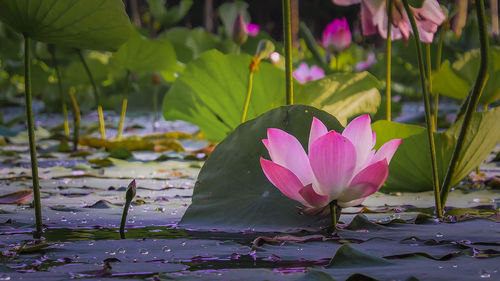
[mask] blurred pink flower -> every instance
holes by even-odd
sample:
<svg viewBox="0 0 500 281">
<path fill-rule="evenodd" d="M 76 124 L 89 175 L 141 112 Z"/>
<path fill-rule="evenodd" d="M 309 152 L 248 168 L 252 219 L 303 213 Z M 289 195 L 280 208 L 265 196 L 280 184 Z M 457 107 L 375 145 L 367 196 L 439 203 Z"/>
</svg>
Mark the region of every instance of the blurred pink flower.
<svg viewBox="0 0 500 281">
<path fill-rule="evenodd" d="M 336 5 L 351 5 L 361 3 L 361 15 L 363 34 L 368 35 L 375 34 L 377 30 L 383 38 L 387 38 L 387 15 L 386 0 L 332 0 Z M 437 31 L 437 27 L 445 20 L 446 16 L 442 11 L 437 0 L 426 0 L 421 8 L 412 8 L 414 14 L 421 40 L 428 43 L 432 42 L 434 33 Z M 392 40 L 403 38 L 407 40 L 411 31 L 411 25 L 401 0 L 395 0 L 392 9 L 392 21 L 393 27 L 391 31 Z"/>
<path fill-rule="evenodd" d="M 361 204 L 366 197 L 378 191 L 388 176 L 388 166 L 402 139 L 394 139 L 387 142 L 376 151 L 373 148 L 376 142 L 375 132 L 372 132 L 369 115 L 362 115 L 350 122 L 341 135 L 334 131 L 328 131 L 325 125 L 318 119 L 314 117 L 311 126 L 307 155 L 299 141 L 293 136 L 279 129 L 271 128 L 267 130 L 267 139 L 261 140 L 269 152 L 272 162 L 261 157 L 260 162 L 264 173 L 271 183 L 276 187 L 286 196 L 299 202 L 308 208 L 322 208 L 335 199 L 342 208 Z"/>
<path fill-rule="evenodd" d="M 250 23 L 249 22 L 246 26 L 248 33 L 251 36 L 256 36 L 258 35 L 260 30 L 260 26 L 256 24 Z"/>
<path fill-rule="evenodd" d="M 281 58 L 280 54 L 277 52 L 272 52 L 269 57 L 272 63 L 274 64 L 278 64 Z"/>
<path fill-rule="evenodd" d="M 366 70 L 372 66 L 375 62 L 375 54 L 372 52 L 370 52 L 365 61 L 362 61 L 356 64 L 355 69 L 358 72 Z"/>
<path fill-rule="evenodd" d="M 325 75 L 324 71 L 320 68 L 314 65 L 309 68 L 307 64 L 303 61 L 299 66 L 293 73 L 294 78 L 301 83 L 304 83 L 319 79 L 324 77 Z"/>
<path fill-rule="evenodd" d="M 345 17 L 341 19 L 335 19 L 326 26 L 323 32 L 322 37 L 322 47 L 331 52 L 340 52 L 348 48 L 352 42 L 352 38 L 348 23 Z"/>
</svg>

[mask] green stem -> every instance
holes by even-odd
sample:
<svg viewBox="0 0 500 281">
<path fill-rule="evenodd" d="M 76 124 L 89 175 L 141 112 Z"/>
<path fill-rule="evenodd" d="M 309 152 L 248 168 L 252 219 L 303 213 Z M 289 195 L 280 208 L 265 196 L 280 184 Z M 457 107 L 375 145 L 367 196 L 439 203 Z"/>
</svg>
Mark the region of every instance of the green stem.
<svg viewBox="0 0 500 281">
<path fill-rule="evenodd" d="M 158 94 L 160 86 L 159 85 L 155 85 L 153 95 L 153 106 L 154 110 L 153 117 L 153 131 L 156 131 L 155 123 L 157 122 L 158 118 Z"/>
<path fill-rule="evenodd" d="M 56 72 L 58 88 L 61 100 L 62 106 L 63 119 L 64 131 L 66 137 L 69 137 L 69 126 L 66 101 L 65 95 L 63 91 L 62 82 L 57 59 L 54 48 L 53 50 L 52 48 L 50 52 L 51 53 L 52 59 L 54 66 L 55 72 Z"/>
<path fill-rule="evenodd" d="M 386 120 L 391 122 L 391 110 L 392 112 L 391 105 L 392 102 L 391 97 L 391 60 L 392 30 L 391 32 L 392 26 L 392 4 L 393 0 L 388 0 L 387 12 L 388 16 L 387 30 L 386 49 Z"/>
<path fill-rule="evenodd" d="M 283 10 L 283 21 L 284 37 L 285 59 L 285 65 L 286 87 L 286 105 L 293 105 L 293 84 L 292 53 L 292 43 L 291 20 L 291 9 L 290 0 L 282 0 Z"/>
<path fill-rule="evenodd" d="M 329 204 L 331 220 L 331 224 L 332 232 L 333 234 L 336 230 L 337 220 L 337 202 L 338 201 L 334 200 L 329 203 Z"/>
<path fill-rule="evenodd" d="M 488 75 L 487 76 L 488 66 L 488 57 L 489 47 L 485 11 L 483 0 L 477 0 L 475 3 L 478 22 L 480 43 L 480 68 L 468 102 L 462 125 L 453 154 L 444 179 L 441 191 L 441 198 L 442 206 L 445 206 L 451 187 L 451 180 L 454 175 L 459 163 L 459 157 L 462 151 L 471 123 L 472 116 L 478 104 L 481 93 Z"/>
<path fill-rule="evenodd" d="M 119 126 L 118 124 L 117 138 L 120 138 L 122 135 L 123 129 L 126 113 L 128 100 L 128 96 L 130 80 L 130 70 L 127 70 L 126 77 L 126 82 L 125 87 L 124 96 L 122 104 L 122 108 L 120 117 Z"/>
<path fill-rule="evenodd" d="M 30 46 L 30 39 L 28 35 L 24 34 L 25 42 L 24 46 L 25 56 L 24 64 L 25 68 L 25 94 L 26 110 L 28 130 L 29 142 L 30 156 L 32 175 L 34 203 L 36 227 L 34 234 L 33 233 L 34 238 L 40 238 L 42 235 L 42 215 L 41 211 L 40 188 L 39 183 L 37 162 L 36 141 L 35 137 L 32 104 L 31 79 L 31 69 Z"/>
<path fill-rule="evenodd" d="M 417 56 L 421 82 L 424 100 L 425 114 L 430 151 L 433 177 L 433 183 L 436 214 L 438 218 L 442 217 L 442 211 L 440 199 L 438 172 L 436 157 L 436 153 L 431 115 L 430 106 L 430 99 L 428 91 L 428 85 L 425 71 L 424 66 L 423 53 L 419 34 L 418 30 L 413 13 L 408 4 L 408 0 L 403 0 L 404 6 L 411 23 L 413 33 L 415 37 L 415 41 L 417 52 Z"/>
<path fill-rule="evenodd" d="M 77 152 L 78 147 L 79 137 L 80 123 L 80 119 L 81 119 L 79 107 L 77 102 L 74 96 L 72 91 L 70 91 L 69 95 L 72 103 L 73 113 L 74 130 L 73 134 L 73 150 Z"/>
<path fill-rule="evenodd" d="M 427 43 L 426 46 L 426 72 L 428 84 L 428 88 L 430 97 L 434 96 L 433 95 L 432 78 L 432 73 L 431 52 L 431 43 Z M 431 106 L 431 119 L 432 131 L 435 132 L 437 128 L 435 123 L 434 120 L 437 120 L 437 109 Z"/>
<path fill-rule="evenodd" d="M 306 26 L 304 22 L 300 22 L 299 27 L 299 33 L 304 40 L 308 49 L 310 50 L 313 56 L 325 72 L 328 72 L 329 70 L 326 57 L 320 53 L 318 45 L 315 40 L 314 37 L 307 26 Z"/>
<path fill-rule="evenodd" d="M 84 67 L 90 82 L 92 86 L 95 100 L 96 106 L 98 110 L 99 120 L 99 125 L 101 134 L 101 138 L 104 139 L 106 138 L 105 127 L 102 109 L 102 105 L 101 104 L 97 86 L 93 78 L 93 76 L 87 63 L 80 49 L 76 49 L 77 52 L 79 56 L 81 62 Z"/>
<path fill-rule="evenodd" d="M 253 73 L 254 73 L 251 69 L 249 74 L 248 81 L 248 86 L 247 93 L 244 106 L 243 109 L 241 118 L 240 123 L 244 123 L 245 122 L 248 109 L 252 92 L 253 84 Z"/>
<path fill-rule="evenodd" d="M 436 57 L 436 73 L 440 71 L 442 52 L 443 42 L 444 38 L 444 34 L 446 30 L 443 26 L 440 31 L 439 36 L 438 47 Z M 437 131 L 438 125 L 437 126 L 438 119 L 439 99 L 439 93 L 436 91 L 434 94 L 434 99 L 435 97 L 434 104 L 434 109 L 436 113 L 434 117 L 434 125 Z"/>
</svg>

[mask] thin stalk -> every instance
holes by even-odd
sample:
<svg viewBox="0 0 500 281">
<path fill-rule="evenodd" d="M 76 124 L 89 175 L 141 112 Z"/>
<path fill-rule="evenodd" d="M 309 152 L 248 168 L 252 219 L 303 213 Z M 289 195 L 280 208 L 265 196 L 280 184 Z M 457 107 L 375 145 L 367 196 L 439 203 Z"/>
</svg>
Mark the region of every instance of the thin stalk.
<svg viewBox="0 0 500 281">
<path fill-rule="evenodd" d="M 154 110 L 153 117 L 153 131 L 156 131 L 156 129 L 155 125 L 158 119 L 158 94 L 160 86 L 159 85 L 155 85 L 153 95 L 153 106 Z"/>
<path fill-rule="evenodd" d="M 315 40 L 314 37 L 304 22 L 300 22 L 299 27 L 299 32 L 301 36 L 304 40 L 308 49 L 310 50 L 312 54 L 315 59 L 320 65 L 322 69 L 326 72 L 330 71 L 329 70 L 326 57 L 320 53 L 318 45 Z"/>
<path fill-rule="evenodd" d="M 293 105 L 293 80 L 292 73 L 293 75 L 292 62 L 292 43 L 291 20 L 291 9 L 290 0 L 282 0 L 283 10 L 283 23 L 284 37 L 285 59 L 285 66 L 286 88 L 286 105 Z"/>
<path fill-rule="evenodd" d="M 248 79 L 248 84 L 247 93 L 244 106 L 243 109 L 241 118 L 240 123 L 244 123 L 245 122 L 248 109 L 252 92 L 253 84 L 253 71 L 250 71 Z"/>
<path fill-rule="evenodd" d="M 386 51 L 386 120 L 391 122 L 391 110 L 392 112 L 391 106 L 392 102 L 391 97 L 391 60 L 392 46 L 391 48 L 392 42 L 392 4 L 393 0 L 388 0 L 387 12 L 388 18 L 387 28 Z"/>
<path fill-rule="evenodd" d="M 58 88 L 61 100 L 62 106 L 63 119 L 64 131 L 66 137 L 69 137 L 69 124 L 68 117 L 66 100 L 62 85 L 61 77 L 58 65 L 58 61 L 54 49 L 51 49 L 50 51 L 52 58 L 53 63 L 57 78 L 57 80 Z"/>
<path fill-rule="evenodd" d="M 118 127 L 117 138 L 120 138 L 122 135 L 123 129 L 126 113 L 128 100 L 128 96 L 130 80 L 130 70 L 127 70 L 126 77 L 126 82 L 124 96 L 122 104 L 122 107 L 120 119 Z"/>
<path fill-rule="evenodd" d="M 459 163 L 459 157 L 462 151 L 471 123 L 472 116 L 476 108 L 483 89 L 486 83 L 488 74 L 488 57 L 489 47 L 485 11 L 484 4 L 482 0 L 475 1 L 477 18 L 478 20 L 480 47 L 480 68 L 468 102 L 462 125 L 453 154 L 444 179 L 441 191 L 441 198 L 442 206 L 445 206 L 451 187 L 451 180 L 454 175 Z"/>
<path fill-rule="evenodd" d="M 430 96 L 431 97 L 433 96 L 432 77 L 432 73 L 431 52 L 431 43 L 427 43 L 426 45 L 425 43 L 426 49 L 426 72 L 428 84 L 428 88 Z M 431 120 L 432 130 L 434 133 L 437 129 L 436 125 L 434 121 L 435 120 L 437 120 L 437 108 L 433 108 L 431 105 Z"/>
<path fill-rule="evenodd" d="M 30 39 L 28 35 L 24 34 L 25 43 L 24 45 L 25 57 L 24 61 L 25 73 L 25 97 L 28 131 L 29 141 L 30 157 L 32 174 L 33 190 L 35 215 L 36 229 L 33 235 L 35 239 L 42 237 L 42 215 L 41 211 L 40 188 L 39 183 L 37 162 L 36 141 L 35 137 L 32 104 L 31 77 L 31 69 L 30 46 Z"/>
<path fill-rule="evenodd" d="M 73 149 L 75 152 L 78 148 L 79 136 L 80 124 L 81 116 L 78 104 L 73 94 L 73 91 L 70 91 L 69 95 L 72 103 L 73 113 L 73 121 L 74 125 L 73 134 Z"/>
<path fill-rule="evenodd" d="M 136 182 L 134 179 L 129 185 L 127 190 L 126 193 L 126 199 L 123 211 L 120 225 L 120 229 L 119 231 L 121 239 L 125 239 L 125 226 L 129 208 L 130 208 L 131 203 L 136 194 Z"/>
<path fill-rule="evenodd" d="M 79 56 L 81 62 L 85 69 L 89 79 L 93 88 L 94 96 L 97 109 L 98 108 L 99 121 L 101 137 L 103 139 L 107 138 L 106 137 L 104 119 L 103 114 L 102 105 L 101 105 L 97 86 L 93 78 L 93 76 L 87 63 L 86 62 L 84 57 L 80 49 L 76 49 L 77 52 Z"/>
<path fill-rule="evenodd" d="M 331 220 L 331 226 L 333 234 L 336 230 L 337 220 L 337 202 L 338 201 L 334 200 L 329 203 Z"/>
<path fill-rule="evenodd" d="M 410 20 L 414 36 L 415 36 L 415 41 L 417 52 L 417 56 L 421 82 L 424 100 L 425 114 L 429 144 L 430 149 L 431 159 L 433 178 L 433 184 L 435 201 L 436 215 L 438 218 L 442 217 L 442 208 L 440 200 L 439 183 L 438 174 L 438 170 L 436 158 L 436 153 L 431 115 L 430 104 L 430 99 L 428 91 L 428 85 L 425 71 L 424 66 L 423 53 L 419 34 L 418 30 L 413 13 L 408 4 L 408 0 L 403 0 L 404 6 Z"/>
<path fill-rule="evenodd" d="M 436 72 L 439 72 L 441 64 L 442 50 L 445 30 L 447 29 L 441 28 L 439 35 L 438 47 L 436 57 Z M 434 109 L 436 113 L 434 117 L 434 125 L 437 131 L 438 126 L 437 124 L 438 120 L 438 116 L 439 100 L 439 93 L 435 91 L 434 96 Z"/>
</svg>

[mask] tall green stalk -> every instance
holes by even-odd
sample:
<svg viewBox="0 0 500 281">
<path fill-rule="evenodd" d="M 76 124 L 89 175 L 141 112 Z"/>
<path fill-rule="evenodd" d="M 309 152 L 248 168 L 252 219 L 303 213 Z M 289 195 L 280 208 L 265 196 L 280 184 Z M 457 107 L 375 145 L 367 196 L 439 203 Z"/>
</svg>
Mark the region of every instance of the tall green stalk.
<svg viewBox="0 0 500 281">
<path fill-rule="evenodd" d="M 126 77 L 126 82 L 124 96 L 122 103 L 122 107 L 119 124 L 118 127 L 117 138 L 120 138 L 122 135 L 123 129 L 126 113 L 128 100 L 128 96 L 130 80 L 130 70 L 127 70 Z"/>
<path fill-rule="evenodd" d="M 126 192 L 125 202 L 121 220 L 120 227 L 119 231 L 121 239 L 125 239 L 125 226 L 129 209 L 132 201 L 134 198 L 136 194 L 136 183 L 135 178 L 129 185 Z"/>
<path fill-rule="evenodd" d="M 64 131 L 66 137 L 69 137 L 69 126 L 68 115 L 67 110 L 66 97 L 63 91 L 62 82 L 57 59 L 55 51 L 55 47 L 49 45 L 49 51 L 51 54 L 53 63 L 57 78 L 58 88 L 61 100 L 62 106 L 63 121 Z"/>
<path fill-rule="evenodd" d="M 436 152 L 434 139 L 434 135 L 432 129 L 432 122 L 430 106 L 430 99 L 428 91 L 428 84 L 424 67 L 423 53 L 419 34 L 415 19 L 411 9 L 410 8 L 407 0 L 403 0 L 404 6 L 410 20 L 412 28 L 413 33 L 415 37 L 415 41 L 417 52 L 417 56 L 421 82 L 424 100 L 425 114 L 429 144 L 430 149 L 433 179 L 434 196 L 435 200 L 436 216 L 440 218 L 442 215 L 442 208 L 440 200 L 439 183 L 438 174 L 438 170 L 436 158 Z"/>
<path fill-rule="evenodd" d="M 73 114 L 73 122 L 74 126 L 73 133 L 73 150 L 77 152 L 79 139 L 80 124 L 81 116 L 78 104 L 73 94 L 74 90 L 70 90 L 69 94 L 71 102 L 72 102 Z"/>
<path fill-rule="evenodd" d="M 286 105 L 293 105 L 293 78 L 292 73 L 293 75 L 292 62 L 292 43 L 291 20 L 291 7 L 290 0 L 282 0 L 283 10 L 283 23 L 284 37 L 285 59 L 285 65 L 286 87 Z"/>
<path fill-rule="evenodd" d="M 436 72 L 440 71 L 442 52 L 443 42 L 444 38 L 444 34 L 446 30 L 443 26 L 439 32 L 438 49 L 437 47 L 436 62 Z M 438 119 L 438 115 L 437 115 L 439 107 L 439 94 L 436 90 L 436 92 L 434 92 L 434 110 L 436 113 L 434 116 L 434 125 L 437 131 L 438 125 L 437 126 Z"/>
<path fill-rule="evenodd" d="M 254 72 L 250 70 L 249 76 L 248 79 L 248 84 L 247 93 L 244 106 L 243 109 L 241 118 L 240 123 L 244 123 L 245 122 L 248 109 L 250 101 L 253 85 L 253 74 Z"/>
<path fill-rule="evenodd" d="M 106 138 L 105 127 L 103 113 L 102 106 L 101 104 L 97 86 L 93 78 L 93 76 L 87 63 L 86 62 L 80 49 L 76 49 L 77 52 L 79 56 L 81 62 L 85 69 L 89 79 L 93 88 L 94 95 L 96 106 L 98 110 L 99 122 L 100 128 L 101 138 L 104 139 Z"/>
<path fill-rule="evenodd" d="M 426 46 L 426 69 L 428 81 L 428 86 L 430 97 L 434 96 L 433 95 L 432 78 L 432 72 L 431 51 L 431 43 L 427 43 Z M 432 130 L 436 132 L 437 126 L 437 124 L 433 121 L 438 119 L 437 118 L 438 111 L 437 107 L 431 107 L 431 120 Z"/>
<path fill-rule="evenodd" d="M 35 215 L 36 229 L 33 235 L 35 239 L 42 237 L 42 215 L 41 211 L 40 188 L 39 183 L 37 162 L 36 141 L 35 137 L 32 104 L 31 77 L 31 69 L 30 46 L 30 39 L 27 34 L 23 34 L 25 40 L 24 49 L 25 53 L 24 55 L 25 77 L 25 97 L 28 131 L 30 156 L 32 175 L 34 203 Z"/>
<path fill-rule="evenodd" d="M 472 90 L 467 98 L 469 100 L 467 104 L 465 113 L 463 117 L 463 122 L 452 157 L 445 176 L 441 190 L 441 198 L 442 206 L 445 206 L 451 187 L 451 180 L 454 175 L 459 163 L 459 157 L 461 153 L 471 124 L 472 116 L 477 106 L 488 75 L 488 57 L 489 47 L 485 11 L 483 0 L 476 0 L 475 3 L 478 22 L 480 45 L 480 65 L 478 74 Z"/>
<path fill-rule="evenodd" d="M 337 200 L 334 200 L 329 203 L 330 212 L 331 222 L 332 233 L 334 233 L 336 231 L 337 219 L 338 216 L 337 211 L 338 206 L 337 204 Z"/>
<path fill-rule="evenodd" d="M 388 20 L 387 26 L 386 51 L 386 120 L 391 122 L 391 110 L 392 112 L 391 105 L 392 102 L 391 97 L 391 58 L 392 30 L 391 32 L 392 26 L 392 4 L 393 0 L 388 0 L 387 10 Z"/>
</svg>

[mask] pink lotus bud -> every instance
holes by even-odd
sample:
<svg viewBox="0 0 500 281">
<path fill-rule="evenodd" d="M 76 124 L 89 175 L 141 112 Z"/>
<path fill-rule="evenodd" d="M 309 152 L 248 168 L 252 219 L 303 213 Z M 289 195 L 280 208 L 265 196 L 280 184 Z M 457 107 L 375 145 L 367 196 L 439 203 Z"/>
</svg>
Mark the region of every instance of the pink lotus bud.
<svg viewBox="0 0 500 281">
<path fill-rule="evenodd" d="M 250 23 L 249 22 L 246 26 L 247 30 L 249 35 L 254 37 L 258 35 L 260 30 L 260 26 L 256 24 Z"/>
<path fill-rule="evenodd" d="M 340 19 L 335 19 L 327 25 L 323 32 L 322 41 L 322 47 L 331 52 L 335 52 L 337 53 L 342 51 L 348 48 L 352 42 L 352 38 L 351 34 L 346 18 Z"/>
<path fill-rule="evenodd" d="M 241 45 L 245 43 L 248 37 L 248 33 L 245 22 L 242 15 L 240 14 L 239 13 L 233 25 L 232 36 L 233 41 L 237 44 Z"/>
<path fill-rule="evenodd" d="M 370 52 L 365 61 L 362 61 L 356 64 L 355 69 L 358 72 L 366 70 L 372 66 L 375 62 L 375 54 L 372 52 Z"/>
</svg>

